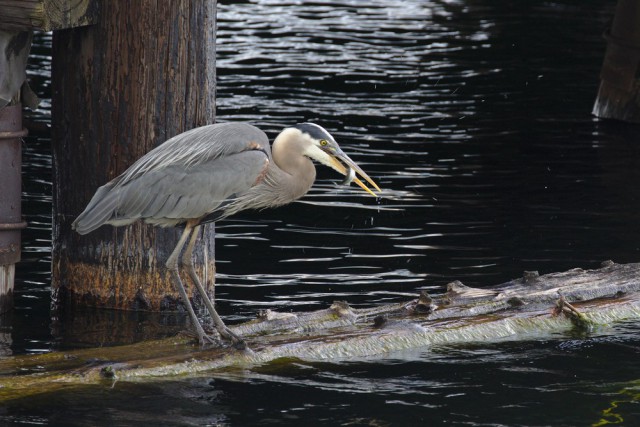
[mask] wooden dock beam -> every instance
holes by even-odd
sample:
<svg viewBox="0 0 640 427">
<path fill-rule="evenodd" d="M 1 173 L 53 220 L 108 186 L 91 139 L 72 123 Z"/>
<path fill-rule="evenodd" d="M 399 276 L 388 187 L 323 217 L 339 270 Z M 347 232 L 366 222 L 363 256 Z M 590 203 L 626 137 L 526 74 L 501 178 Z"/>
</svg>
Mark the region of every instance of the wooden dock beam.
<svg viewBox="0 0 640 427">
<path fill-rule="evenodd" d="M 179 230 L 154 228 L 143 224 L 120 228 L 106 226 L 82 237 L 71 230 L 71 223 L 84 208 L 98 187 L 120 174 L 138 158 L 167 139 L 190 128 L 213 123 L 215 110 L 215 0 L 181 0 L 172 2 L 112 0 L 101 2 L 96 25 L 53 32 L 52 105 L 54 169 L 53 190 L 53 288 L 58 301 L 110 308 L 159 310 L 175 308 L 178 297 L 171 285 L 164 263 L 176 243 Z M 206 243 L 195 254 L 196 269 L 211 290 L 216 270 L 208 255 L 213 253 L 213 233 L 204 229 Z"/>
<path fill-rule="evenodd" d="M 597 97 L 592 112 L 596 117 L 616 119 L 640 124 L 640 3 L 636 0 L 618 0 L 614 18 L 611 27 L 605 35 L 607 42 L 607 48 L 601 74 L 601 81 Z"/>
</svg>

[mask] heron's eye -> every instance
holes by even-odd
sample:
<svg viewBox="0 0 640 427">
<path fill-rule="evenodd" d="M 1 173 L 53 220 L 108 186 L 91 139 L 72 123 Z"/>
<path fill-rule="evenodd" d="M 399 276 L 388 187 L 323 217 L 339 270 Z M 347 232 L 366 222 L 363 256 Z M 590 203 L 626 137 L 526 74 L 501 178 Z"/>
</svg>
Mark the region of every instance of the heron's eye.
<svg viewBox="0 0 640 427">
<path fill-rule="evenodd" d="M 328 143 L 328 141 L 323 139 L 324 140 L 320 140 L 320 145 L 322 146 L 326 146 Z"/>
</svg>

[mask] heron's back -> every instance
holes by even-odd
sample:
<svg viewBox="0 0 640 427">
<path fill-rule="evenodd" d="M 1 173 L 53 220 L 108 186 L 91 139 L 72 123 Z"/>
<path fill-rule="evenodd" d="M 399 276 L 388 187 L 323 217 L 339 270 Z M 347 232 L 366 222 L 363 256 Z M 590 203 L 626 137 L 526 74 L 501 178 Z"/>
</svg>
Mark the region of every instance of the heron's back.
<svg viewBox="0 0 640 427">
<path fill-rule="evenodd" d="M 269 162 L 270 150 L 267 136 L 259 129 L 244 123 L 223 123 L 196 128 L 173 137 L 143 156 L 121 175 L 99 188 L 86 208 L 73 223 L 73 227 L 79 234 L 86 234 L 107 223 L 116 226 L 129 224 L 141 219 L 160 226 L 172 226 L 191 219 L 198 219 L 213 212 L 249 190 L 263 176 Z"/>
</svg>

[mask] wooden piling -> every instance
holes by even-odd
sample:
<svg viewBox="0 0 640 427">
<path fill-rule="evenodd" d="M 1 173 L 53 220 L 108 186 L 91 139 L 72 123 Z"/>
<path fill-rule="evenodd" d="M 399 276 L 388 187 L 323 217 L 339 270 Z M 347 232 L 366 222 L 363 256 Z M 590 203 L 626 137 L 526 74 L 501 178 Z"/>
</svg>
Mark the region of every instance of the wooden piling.
<svg viewBox="0 0 640 427">
<path fill-rule="evenodd" d="M 26 223 L 22 221 L 21 206 L 21 138 L 25 136 L 26 132 L 22 127 L 22 113 L 20 104 L 0 108 L 0 316 L 10 310 L 12 306 L 12 298 L 15 274 L 15 264 L 20 260 L 21 250 L 21 230 L 26 227 Z"/>
<path fill-rule="evenodd" d="M 176 242 L 179 230 L 154 228 L 140 223 L 120 228 L 105 226 L 85 236 L 81 236 L 71 230 L 71 223 L 84 208 L 97 188 L 120 174 L 138 158 L 167 139 L 190 128 L 213 123 L 215 110 L 215 1 L 199 0 L 182 0 L 169 2 L 112 0 L 100 3 L 98 24 L 92 26 L 56 31 L 53 38 L 52 107 L 54 168 L 53 191 L 53 288 L 58 301 L 121 309 L 174 309 L 177 298 L 164 264 Z M 212 288 L 214 276 L 212 231 L 204 230 L 205 243 L 195 253 L 195 265 L 208 290 Z"/>
<path fill-rule="evenodd" d="M 636 0 L 618 0 L 614 18 L 610 29 L 606 31 L 607 48 L 601 74 L 601 82 L 592 113 L 598 117 L 616 119 L 640 124 L 640 3 Z"/>
<path fill-rule="evenodd" d="M 13 306 L 12 298 L 15 278 L 15 265 L 21 258 L 21 231 L 26 225 L 21 216 L 21 185 L 22 139 L 27 133 L 22 127 L 21 88 L 26 80 L 26 64 L 31 45 L 32 33 L 23 29 L 14 31 L 0 30 L 0 316 L 9 312 Z"/>
<path fill-rule="evenodd" d="M 27 58 L 30 50 L 33 30 L 47 31 L 74 26 L 92 24 L 98 0 L 0 0 L 0 245 L 0 315 L 5 313 L 12 308 L 12 293 L 15 276 L 15 263 L 20 260 L 20 230 L 27 225 L 21 218 L 21 139 L 27 132 L 22 129 L 22 114 L 20 101 L 25 99 L 31 108 L 35 108 L 34 97 L 25 81 Z M 3 316 L 0 322 L 6 324 L 7 317 Z"/>
</svg>

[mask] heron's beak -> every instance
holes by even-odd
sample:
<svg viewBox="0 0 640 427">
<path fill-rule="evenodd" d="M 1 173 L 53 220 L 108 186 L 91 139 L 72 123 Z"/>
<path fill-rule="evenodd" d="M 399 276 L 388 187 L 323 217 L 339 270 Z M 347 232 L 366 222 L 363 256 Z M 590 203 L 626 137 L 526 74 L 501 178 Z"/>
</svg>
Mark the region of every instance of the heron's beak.
<svg viewBox="0 0 640 427">
<path fill-rule="evenodd" d="M 330 166 L 347 177 L 348 181 L 350 177 L 348 168 L 352 169 L 374 188 L 379 192 L 381 192 L 381 190 L 375 182 L 352 160 L 341 150 L 339 149 L 329 154 L 328 152 L 331 164 Z M 356 177 L 353 177 L 353 181 L 365 191 L 375 197 L 378 197 L 372 190 L 368 188 L 366 184 Z"/>
</svg>

